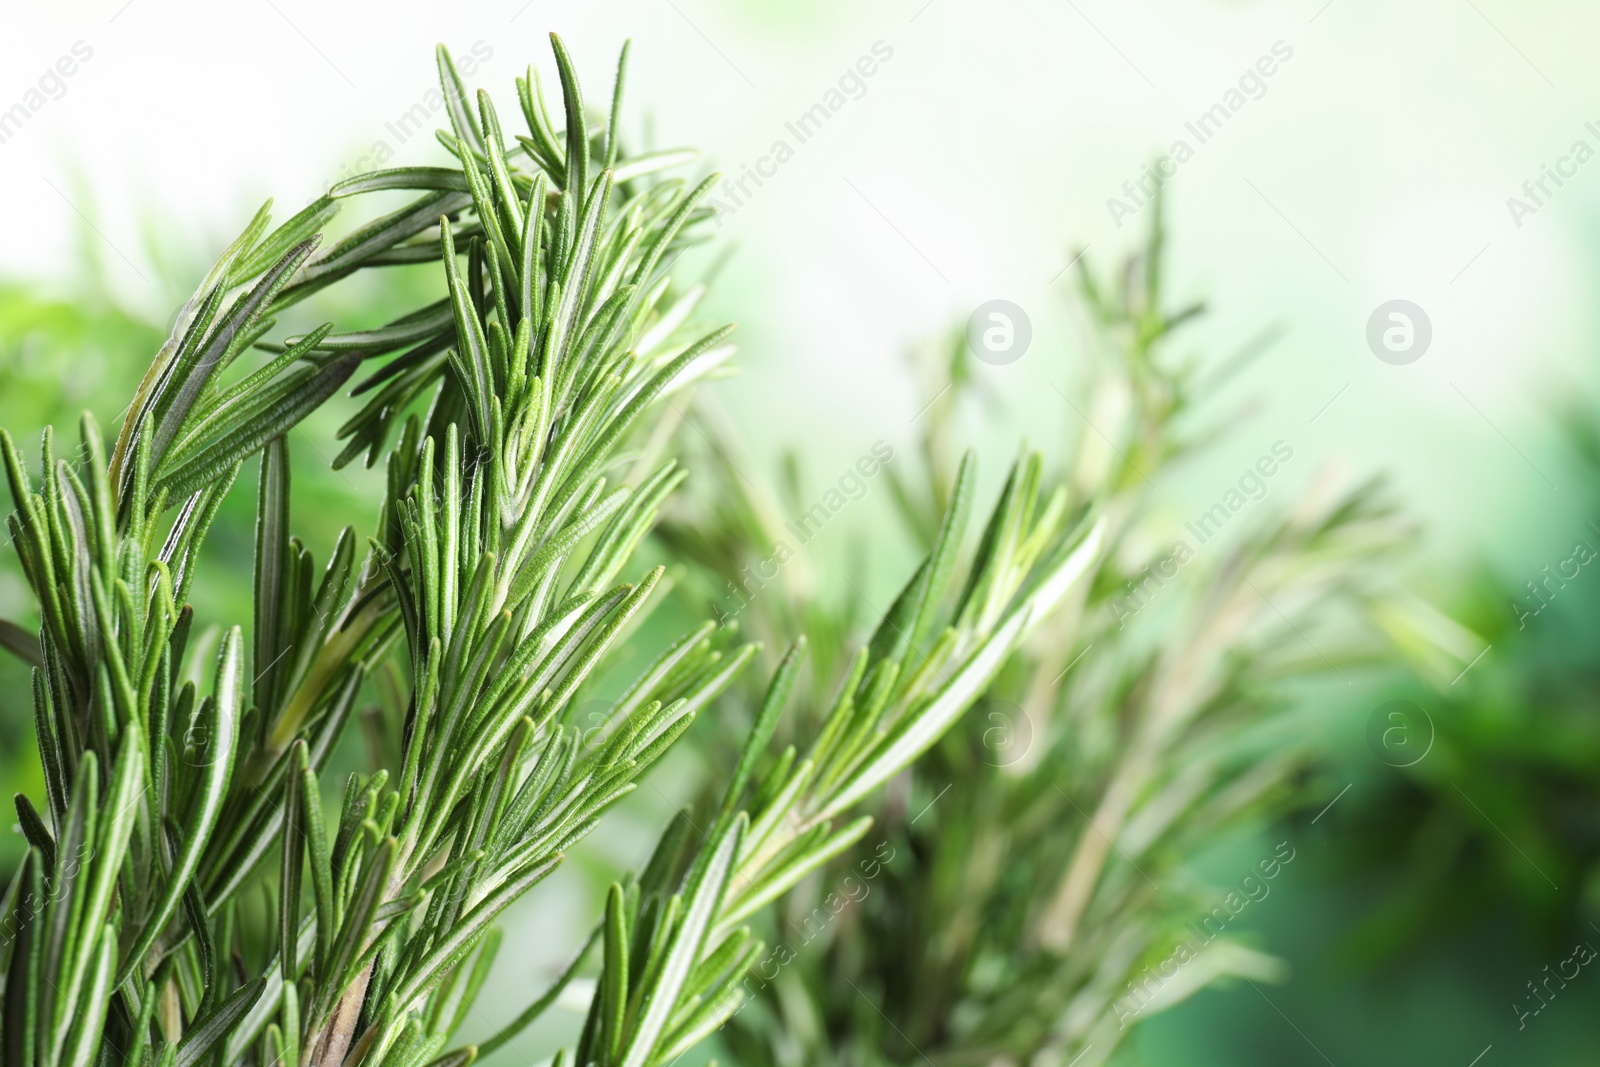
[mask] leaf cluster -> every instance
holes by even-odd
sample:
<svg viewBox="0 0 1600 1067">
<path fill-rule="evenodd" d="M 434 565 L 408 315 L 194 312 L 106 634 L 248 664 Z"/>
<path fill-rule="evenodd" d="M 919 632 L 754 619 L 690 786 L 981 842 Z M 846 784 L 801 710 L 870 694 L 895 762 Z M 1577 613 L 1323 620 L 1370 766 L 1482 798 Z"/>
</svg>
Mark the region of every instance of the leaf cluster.
<svg viewBox="0 0 1600 1067">
<path fill-rule="evenodd" d="M 442 48 L 438 62 L 451 125 L 439 138 L 453 165 L 380 171 L 346 181 L 274 230 L 264 207 L 201 283 L 139 387 L 111 449 L 87 415 L 76 466 L 44 434 L 40 483 L 6 435 L 0 446 L 17 509 L 9 528 L 43 621 L 36 638 L 8 623 L 3 644 L 32 664 L 36 732 L 47 781 L 44 809 L 17 798 L 29 854 L 0 904 L 3 1062 L 33 1067 L 97 1063 L 466 1065 L 481 1049 L 452 1044 L 496 958 L 498 916 L 547 877 L 729 687 L 757 650 L 711 623 L 673 641 L 626 686 L 599 730 L 577 721 L 580 694 L 610 674 L 665 578 L 632 562 L 684 472 L 665 455 L 676 397 L 728 363 L 728 331 L 691 321 L 703 289 L 676 286 L 668 271 L 695 236 L 708 186 L 660 176 L 687 154 L 627 155 L 618 130 L 624 66 L 619 66 L 609 125 L 592 130 L 569 55 L 554 38 L 562 130 L 532 68 L 517 88 L 526 132 L 509 142 L 490 96 L 470 98 Z M 798 646 L 775 675 L 705 833 L 685 815 L 669 827 L 649 868 L 608 892 L 597 993 L 574 1053 L 580 1064 L 667 1064 L 730 1016 L 758 946 L 745 921 L 861 837 L 867 822 L 838 823 L 933 745 L 1087 572 L 1101 545 L 1101 524 L 1046 484 L 1037 455 L 1015 467 L 957 595 L 950 596 L 976 479 L 967 461 L 929 552 L 859 656 L 807 751 L 765 752 L 794 684 Z M 386 495 L 362 558 L 348 527 L 320 565 L 293 532 L 289 431 L 367 365 L 338 463 L 385 457 Z M 189 604 L 207 531 L 247 459 L 258 465 L 252 615 L 206 647 Z M 273 336 L 280 311 L 363 270 L 436 263 L 439 298 L 372 330 Z M 380 674 L 396 693 L 389 713 L 366 714 L 394 761 L 348 777 L 331 818 L 322 797 L 331 754 Z M 412 196 L 318 255 L 321 230 L 350 198 L 397 191 Z M 583 966 L 583 950 L 557 984 L 481 1048 L 499 1048 L 545 1009 Z"/>
</svg>

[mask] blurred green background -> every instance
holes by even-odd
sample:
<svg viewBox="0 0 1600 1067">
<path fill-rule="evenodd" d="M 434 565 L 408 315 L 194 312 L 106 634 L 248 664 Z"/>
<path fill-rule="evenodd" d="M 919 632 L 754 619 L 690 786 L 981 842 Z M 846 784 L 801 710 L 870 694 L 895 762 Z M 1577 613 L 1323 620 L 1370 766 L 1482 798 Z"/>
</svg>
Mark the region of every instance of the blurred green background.
<svg viewBox="0 0 1600 1067">
<path fill-rule="evenodd" d="M 1218 1064 L 1588 1064 L 1600 1034 L 1600 978 L 1585 971 L 1518 1027 L 1535 984 L 1582 939 L 1600 945 L 1600 896 L 1591 880 L 1600 846 L 1600 667 L 1591 652 L 1600 622 L 1600 573 L 1586 567 L 1522 630 L 1511 603 L 1581 541 L 1600 549 L 1598 473 L 1584 427 L 1594 417 L 1600 163 L 1545 185 L 1536 211 L 1516 219 L 1506 204 L 1584 141 L 1600 150 L 1600 76 L 1587 54 L 1600 29 L 1600 8 L 1568 2 L 1070 3 L 759 4 L 743 0 L 657 0 L 584 8 L 570 4 L 387 5 L 379 16 L 354 5 L 289 2 L 230 9 L 114 0 L 107 4 L 13 5 L 0 18 L 0 111 L 80 39 L 94 56 L 0 146 L 0 194 L 11 208 L 0 250 L 0 420 L 34 455 L 40 426 L 70 428 L 84 407 L 114 423 L 184 294 L 260 197 L 276 196 L 281 215 L 362 165 L 428 162 L 439 148 L 394 126 L 431 85 L 430 45 L 489 49 L 474 81 L 509 100 L 512 77 L 545 56 L 544 31 L 561 30 L 593 84 L 603 84 L 623 37 L 635 38 L 628 124 L 639 143 L 698 145 L 726 175 L 719 246 L 688 270 L 718 272 L 709 315 L 740 323 L 743 373 L 715 389 L 750 476 L 769 480 L 784 446 L 798 450 L 808 484 L 821 487 L 879 438 L 910 451 L 924 394 L 904 353 L 997 296 L 1021 304 L 1032 320 L 1034 344 L 1017 364 L 979 367 L 998 414 L 968 427 L 993 487 L 1018 437 L 1054 443 L 1074 413 L 1059 402 L 1081 345 L 1061 273 L 1081 248 L 1108 264 L 1138 239 L 1144 215 L 1118 223 L 1107 202 L 1176 141 L 1279 41 L 1292 53 L 1168 183 L 1175 293 L 1209 302 L 1195 348 L 1223 355 L 1264 337 L 1270 347 L 1217 403 L 1233 430 L 1183 482 L 1160 487 L 1174 513 L 1189 513 L 1275 438 L 1296 447 L 1293 478 L 1386 471 L 1421 530 L 1405 582 L 1482 636 L 1491 649 L 1461 677 L 1423 680 L 1402 668 L 1304 695 L 1306 726 L 1326 752 L 1317 779 L 1331 809 L 1296 813 L 1217 847 L 1198 872 L 1223 884 L 1283 839 L 1302 857 L 1242 921 L 1292 968 L 1284 986 L 1215 988 L 1140 1026 L 1121 1061 L 1171 1067 Z M 334 432 L 350 409 L 336 401 L 295 433 L 296 531 L 324 555 L 350 511 L 369 517 L 378 492 L 373 471 L 326 469 Z M 562 957 L 598 899 L 567 884 L 566 894 L 536 893 L 511 918 L 528 951 L 507 953 L 482 1009 L 510 1013 Z M 805 551 L 820 580 L 840 584 L 846 555 L 865 553 L 864 593 L 881 603 L 904 577 L 910 546 L 888 536 L 889 496 L 874 489 Z M 243 477 L 207 547 L 213 564 L 196 609 L 204 620 L 246 617 L 253 475 Z M 0 785 L 36 794 L 24 671 L 0 656 Z M 1375 359 L 1363 336 L 1373 308 L 1395 297 L 1417 302 L 1432 320 L 1433 345 L 1419 362 L 1398 368 Z M 1414 768 L 1387 767 L 1367 740 L 1374 710 L 1400 696 L 1429 712 L 1436 746 Z M 594 886 L 645 853 L 666 804 L 645 795 L 581 857 Z M 396 271 L 304 313 L 356 329 L 425 280 Z M 14 558 L 0 556 L 0 616 L 28 620 Z M 672 799 L 688 795 L 699 768 L 685 750 L 657 783 Z M 789 125 L 837 89 L 846 99 L 803 143 Z M 879 58 L 872 76 L 841 83 L 864 55 Z M 17 841 L 0 834 L 0 865 L 10 866 Z"/>
</svg>

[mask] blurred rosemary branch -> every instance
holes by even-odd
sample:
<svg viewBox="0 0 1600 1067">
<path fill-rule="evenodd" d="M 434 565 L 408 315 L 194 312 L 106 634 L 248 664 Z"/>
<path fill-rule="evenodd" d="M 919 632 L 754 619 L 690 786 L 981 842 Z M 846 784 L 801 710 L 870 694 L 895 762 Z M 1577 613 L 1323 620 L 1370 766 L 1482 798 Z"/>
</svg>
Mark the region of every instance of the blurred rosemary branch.
<svg viewBox="0 0 1600 1067">
<path fill-rule="evenodd" d="M 1407 532 L 1373 483 L 1339 495 L 1318 487 L 1285 512 L 1268 506 L 1237 535 L 1214 545 L 1175 527 L 1161 487 L 1183 462 L 1219 435 L 1212 399 L 1239 363 L 1214 370 L 1174 352 L 1174 335 L 1202 309 L 1163 304 L 1164 232 L 1158 202 L 1147 244 L 1107 280 L 1081 262 L 1078 297 L 1088 317 L 1087 386 L 1076 402 L 1063 396 L 1067 442 L 1056 463 L 1075 507 L 1100 515 L 1107 546 L 1059 610 L 1000 673 L 987 698 L 878 804 L 875 838 L 818 873 L 778 908 L 773 950 L 753 968 L 754 1005 L 732 1019 L 724 1043 L 745 1067 L 815 1064 L 1102 1064 L 1132 1025 L 1226 975 L 1275 979 L 1278 962 L 1202 921 L 1224 895 L 1194 880 L 1187 865 L 1218 839 L 1299 804 L 1305 751 L 1292 692 L 1300 681 L 1353 668 L 1379 651 L 1366 619 L 1390 574 L 1387 559 Z M 959 336 L 932 355 L 920 478 L 899 463 L 890 472 L 906 529 L 927 544 L 950 497 L 941 473 L 956 468 L 955 421 L 983 389 Z M 672 516 L 668 540 L 710 575 L 699 587 L 715 591 L 771 548 L 775 508 L 724 475 L 714 505 Z M 848 626 L 849 609 L 781 581 L 750 604 L 758 630 L 792 624 L 823 634 Z"/>
</svg>

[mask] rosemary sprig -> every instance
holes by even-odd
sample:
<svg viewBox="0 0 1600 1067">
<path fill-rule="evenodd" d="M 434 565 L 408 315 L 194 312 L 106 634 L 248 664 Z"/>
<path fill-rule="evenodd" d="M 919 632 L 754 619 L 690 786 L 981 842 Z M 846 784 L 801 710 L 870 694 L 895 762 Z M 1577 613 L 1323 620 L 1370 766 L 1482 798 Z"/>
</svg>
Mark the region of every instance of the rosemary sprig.
<svg viewBox="0 0 1600 1067">
<path fill-rule="evenodd" d="M 269 234 L 265 207 L 199 286 L 140 387 L 109 456 L 92 418 L 84 417 L 82 474 L 44 438 L 40 486 L 7 436 L 0 443 L 17 510 L 9 526 L 43 619 L 36 648 L 10 623 L 3 643 L 33 662 L 37 737 L 46 773 L 46 815 L 17 799 L 29 853 L 2 902 L 0 1054 L 14 1065 L 266 1063 L 410 1067 L 471 1062 L 473 1047 L 448 1050 L 497 952 L 496 917 L 547 876 L 730 685 L 757 650 L 709 623 L 672 642 L 624 691 L 594 747 L 574 718 L 579 693 L 608 671 L 664 579 L 661 567 L 622 577 L 684 472 L 661 455 L 666 400 L 720 371 L 732 354 L 727 330 L 691 321 L 702 290 L 677 286 L 668 271 L 709 214 L 699 186 L 662 176 L 684 153 L 631 157 L 620 143 L 620 66 L 609 127 L 592 133 L 568 53 L 553 37 L 565 125 L 559 134 L 534 70 L 517 87 L 527 133 L 510 145 L 488 94 L 469 99 L 446 52 L 438 61 L 452 129 L 439 135 L 453 165 L 381 171 L 344 182 Z M 1015 467 L 960 596 L 943 609 L 973 493 L 973 464 L 965 465 L 935 546 L 882 623 L 805 758 L 762 756 L 792 681 L 797 649 L 775 678 L 708 833 L 696 842 L 675 823 L 648 871 L 608 895 L 600 988 L 577 1050 L 580 1062 L 665 1063 L 725 1019 L 753 942 L 742 921 L 861 836 L 865 823 L 834 824 L 933 745 L 1097 558 L 1101 524 L 1042 491 L 1038 456 Z M 321 568 L 293 535 L 288 432 L 368 362 L 380 362 L 355 389 L 369 398 L 344 428 L 340 463 L 387 454 L 387 490 L 362 564 L 348 527 Z M 253 620 L 227 630 L 211 656 L 190 640 L 201 545 L 243 462 L 258 455 Z M 364 269 L 438 263 L 439 297 L 375 330 L 271 338 L 276 313 Z M 346 781 L 337 819 L 323 812 L 321 777 L 354 709 L 380 672 L 402 692 L 398 713 L 379 723 L 398 758 Z M 317 255 L 317 231 L 352 197 L 395 189 L 420 194 Z M 226 373 L 252 347 L 271 356 L 252 373 Z M 497 1042 L 544 1009 L 539 999 Z"/>
</svg>

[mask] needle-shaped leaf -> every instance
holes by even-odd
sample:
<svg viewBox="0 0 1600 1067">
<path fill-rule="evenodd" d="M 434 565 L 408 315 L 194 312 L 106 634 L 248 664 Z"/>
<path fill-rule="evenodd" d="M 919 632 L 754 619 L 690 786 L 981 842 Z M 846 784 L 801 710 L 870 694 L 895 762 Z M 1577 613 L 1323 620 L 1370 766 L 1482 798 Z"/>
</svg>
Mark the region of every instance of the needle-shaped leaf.
<svg viewBox="0 0 1600 1067">
<path fill-rule="evenodd" d="M 38 851 L 46 867 L 54 870 L 56 849 L 53 837 L 31 802 L 25 794 L 19 793 L 14 796 L 19 825 L 29 846 Z"/>
<path fill-rule="evenodd" d="M 353 373 L 360 361 L 358 356 L 346 355 L 315 369 L 308 368 L 283 377 L 264 388 L 239 414 L 239 421 L 220 436 L 196 451 L 175 468 L 163 474 L 156 485 L 174 499 L 180 499 L 215 481 L 221 474 L 262 447 L 268 440 L 283 435 L 335 392 Z"/>
<path fill-rule="evenodd" d="M 211 1014 L 199 1020 L 184 1036 L 176 1051 L 173 1067 L 195 1067 L 240 1022 L 255 1004 L 267 986 L 268 978 L 258 977 L 235 990 L 213 1010 Z"/>
<path fill-rule="evenodd" d="M 633 156 L 620 163 L 609 161 L 607 165 L 614 167 L 614 182 L 620 184 L 691 162 L 699 158 L 700 152 L 686 148 L 661 151 Z"/>
<path fill-rule="evenodd" d="M 791 646 L 774 674 L 724 795 L 719 825 L 732 817 L 740 801 L 757 762 L 765 752 L 784 708 L 793 692 L 806 651 L 806 639 L 802 636 Z"/>
<path fill-rule="evenodd" d="M 477 1046 L 480 1055 L 486 1057 L 507 1043 L 544 1013 L 553 1004 L 575 977 L 593 945 L 601 936 L 603 924 L 597 923 L 583 944 L 573 954 L 559 975 L 536 1000 L 520 1013 L 516 1019 Z"/>
<path fill-rule="evenodd" d="M 483 136 L 474 119 L 468 102 L 470 98 L 464 84 L 461 80 L 449 51 L 441 43 L 436 50 L 436 58 L 441 86 L 451 124 L 457 137 L 467 142 L 474 151 L 482 153 L 484 149 Z"/>
<path fill-rule="evenodd" d="M 580 211 L 587 191 L 589 145 L 581 92 L 573 65 L 564 43 L 557 34 L 551 33 L 551 41 L 559 71 L 566 118 L 566 172 L 563 187 L 565 196 L 576 198 Z"/>
<path fill-rule="evenodd" d="M 302 739 L 295 742 L 289 757 L 291 772 L 284 775 L 284 808 L 279 885 L 279 956 L 284 982 L 293 983 L 298 979 L 298 942 L 302 870 L 307 836 L 304 791 L 306 778 L 309 774 L 309 760 L 306 742 Z"/>
<path fill-rule="evenodd" d="M 268 442 L 261 453 L 255 538 L 254 592 L 255 596 L 253 702 L 264 711 L 273 708 L 273 684 L 281 657 L 287 650 L 280 647 L 282 632 L 282 611 L 288 592 L 286 585 L 289 544 L 289 503 L 290 475 L 287 437 L 280 436 Z"/>
<path fill-rule="evenodd" d="M 110 977 L 115 966 L 116 932 L 113 923 L 91 929 L 92 967 L 87 982 L 84 1011 L 69 1020 L 71 1026 L 61 1062 L 67 1067 L 87 1067 L 96 1061 L 110 1000 Z"/>
<path fill-rule="evenodd" d="M 0 647 L 11 653 L 31 667 L 43 667 L 43 661 L 37 636 L 8 620 L 0 619 Z"/>
<path fill-rule="evenodd" d="M 687 904 L 668 941 L 658 967 L 647 978 L 650 984 L 644 989 L 638 1016 L 617 1061 L 623 1067 L 642 1067 L 653 1062 L 659 1040 L 678 1004 L 678 998 L 698 959 L 726 886 L 747 822 L 742 812 L 729 826 L 706 857 L 706 862 L 698 868 L 685 894 Z"/>
<path fill-rule="evenodd" d="M 115 985 L 120 987 L 142 964 L 145 956 L 172 916 L 190 879 L 194 876 L 225 799 L 232 771 L 243 692 L 242 634 L 236 626 L 225 635 L 219 652 L 213 697 L 206 705 L 204 765 L 200 773 L 200 786 L 191 810 L 187 812 L 183 829 L 185 835 L 160 899 L 125 954 Z"/>
<path fill-rule="evenodd" d="M 337 937 L 333 942 L 327 972 L 329 982 L 322 988 L 330 995 L 342 992 L 355 977 L 357 960 L 378 931 L 374 929 L 374 922 L 390 877 L 396 850 L 396 840 L 391 837 L 380 842 L 375 850 L 368 853 L 358 890 L 343 914 Z"/>
<path fill-rule="evenodd" d="M 392 190 L 449 191 L 467 192 L 468 186 L 467 179 L 459 169 L 447 167 L 415 166 L 372 171 L 341 181 L 332 186 L 329 192 L 330 197 L 347 197 L 363 193 Z"/>
</svg>

